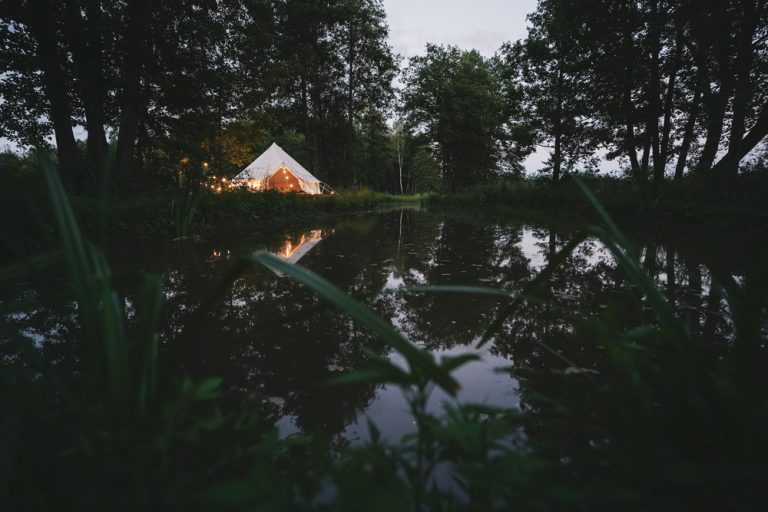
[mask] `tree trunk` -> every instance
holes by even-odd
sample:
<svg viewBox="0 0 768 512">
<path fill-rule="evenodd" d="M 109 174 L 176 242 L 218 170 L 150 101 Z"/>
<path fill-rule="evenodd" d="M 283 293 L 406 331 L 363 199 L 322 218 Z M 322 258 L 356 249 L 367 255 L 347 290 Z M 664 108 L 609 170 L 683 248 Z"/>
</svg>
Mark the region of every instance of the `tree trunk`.
<svg viewBox="0 0 768 512">
<path fill-rule="evenodd" d="M 311 136 L 311 128 L 308 93 L 306 78 L 306 67 L 305 69 L 305 73 L 300 76 L 300 81 L 299 85 L 300 89 L 300 98 L 302 110 L 305 156 L 306 161 L 314 161 L 312 151 L 310 146 Z M 318 169 L 312 169 L 312 172 L 318 173 Z"/>
<path fill-rule="evenodd" d="M 651 279 L 655 279 L 657 271 L 657 247 L 654 243 L 646 247 L 645 256 L 643 262 L 643 266 Z"/>
<path fill-rule="evenodd" d="M 685 126 L 683 138 L 675 172 L 675 179 L 678 180 L 683 177 L 685 168 L 687 163 L 688 154 L 692 143 L 695 127 L 697 120 L 700 107 L 701 85 L 697 83 L 687 121 Z"/>
<path fill-rule="evenodd" d="M 561 153 L 561 143 L 562 135 L 560 129 L 556 129 L 555 134 L 554 148 L 553 163 L 553 170 L 552 183 L 555 184 L 559 183 L 561 172 L 561 162 L 562 158 Z"/>
<path fill-rule="evenodd" d="M 562 65 L 559 59 L 558 66 L 556 88 L 556 99 L 557 103 L 554 126 L 554 141 L 553 170 L 552 183 L 557 184 L 560 179 L 561 174 L 562 154 L 562 108 L 563 98 L 562 99 L 563 79 Z"/>
<path fill-rule="evenodd" d="M 641 164 L 641 176 L 643 180 L 647 179 L 649 166 L 651 150 L 651 138 L 649 133 L 650 127 L 648 123 L 646 123 L 646 132 L 643 137 L 643 148 Z"/>
<path fill-rule="evenodd" d="M 739 150 L 745 131 L 746 114 L 752 95 L 751 79 L 750 75 L 752 66 L 753 54 L 753 48 L 752 41 L 756 26 L 756 7 L 753 0 L 742 0 L 743 9 L 736 62 L 734 95 L 733 100 L 733 108 L 728 152 L 718 164 L 718 170 L 732 175 L 738 173 L 738 165 L 742 157 L 738 157 Z"/>
<path fill-rule="evenodd" d="M 706 172 L 710 170 L 719 150 L 729 99 L 733 90 L 734 82 L 732 75 L 731 58 L 727 41 L 721 41 L 716 48 L 715 63 L 717 70 L 719 89 L 716 93 L 711 90 L 710 84 L 712 80 L 707 71 L 707 61 L 699 63 L 699 72 L 704 85 L 703 94 L 707 123 L 707 135 L 701 157 L 696 167 L 696 172 Z"/>
<path fill-rule="evenodd" d="M 323 134 L 320 113 L 322 112 L 321 99 L 321 95 L 317 86 L 313 87 L 308 84 L 308 88 L 307 92 L 309 96 L 310 107 L 310 112 L 314 111 L 315 117 L 310 117 L 310 129 L 313 164 L 313 170 L 318 169 L 330 178 L 332 182 L 339 183 L 338 169 L 334 166 L 325 167 L 327 160 L 325 153 L 321 153 L 321 146 L 320 142 Z"/>
<path fill-rule="evenodd" d="M 636 141 L 634 123 L 633 119 L 634 115 L 634 110 L 631 99 L 631 83 L 626 83 L 624 89 L 624 99 L 625 131 L 625 149 L 629 158 L 631 167 L 631 172 L 635 177 L 639 177 L 641 170 L 637 155 L 636 147 L 637 145 Z"/>
<path fill-rule="evenodd" d="M 710 170 L 719 149 L 724 123 L 729 94 L 724 89 L 716 94 L 707 93 L 708 86 L 705 86 L 705 102 L 707 114 L 707 132 L 705 144 L 700 158 L 696 168 L 696 172 L 705 172 Z"/>
<path fill-rule="evenodd" d="M 347 165 L 352 176 L 353 185 L 359 187 L 357 174 L 353 160 L 354 140 L 354 67 L 356 56 L 355 47 L 357 43 L 356 41 L 354 28 L 354 20 L 350 18 L 349 22 L 348 56 L 347 54 L 348 68 L 347 101 L 348 144 L 347 151 Z"/>
<path fill-rule="evenodd" d="M 650 1 L 650 27 L 649 36 L 651 40 L 651 72 L 649 90 L 649 110 L 648 115 L 649 141 L 651 145 L 653 168 L 653 181 L 655 187 L 663 180 L 665 167 L 661 159 L 659 135 L 659 118 L 661 113 L 660 82 L 661 77 L 660 64 L 660 47 L 658 0 Z"/>
<path fill-rule="evenodd" d="M 634 106 L 632 100 L 632 86 L 633 82 L 631 75 L 634 69 L 634 61 L 633 57 L 634 47 L 629 19 L 631 14 L 632 4 L 627 2 L 628 11 L 627 19 L 623 29 L 623 39 L 625 67 L 625 72 L 623 78 L 623 86 L 622 96 L 623 112 L 625 119 L 625 149 L 628 155 L 630 162 L 632 175 L 638 178 L 640 171 L 640 166 L 637 157 L 637 147 L 635 135 L 634 120 Z"/>
<path fill-rule="evenodd" d="M 674 91 L 676 80 L 680 65 L 682 50 L 681 31 L 678 27 L 676 34 L 675 45 L 675 51 L 670 70 L 664 104 L 663 123 L 663 129 L 660 147 L 660 161 L 665 170 L 667 164 L 669 152 L 669 145 L 671 129 L 671 116 L 673 108 Z M 661 177 L 663 178 L 663 172 Z"/>
<path fill-rule="evenodd" d="M 397 156 L 399 175 L 399 179 L 400 195 L 404 194 L 403 183 L 403 172 L 402 157 L 400 143 L 400 137 L 396 134 L 397 140 L 396 138 Z"/>
<path fill-rule="evenodd" d="M 120 179 L 126 181 L 132 179 L 135 147 L 138 130 L 140 95 L 142 76 L 142 63 L 145 57 L 146 43 L 146 35 L 145 30 L 149 20 L 149 14 L 151 3 L 147 0 L 130 0 L 127 9 L 127 18 L 125 54 L 122 79 L 123 89 L 116 155 L 117 172 Z"/>
<path fill-rule="evenodd" d="M 627 116 L 626 123 L 626 150 L 630 161 L 630 165 L 632 170 L 632 174 L 639 175 L 640 169 L 640 165 L 637 157 L 636 148 L 636 144 L 634 134 L 634 126 L 632 120 Z"/>
<path fill-rule="evenodd" d="M 33 0 L 30 6 L 29 27 L 37 45 L 37 55 L 42 72 L 46 97 L 50 105 L 50 115 L 54 130 L 60 172 L 63 181 L 68 187 L 79 191 L 82 186 L 82 163 L 72 128 L 72 115 L 69 97 L 67 93 L 67 81 L 63 66 L 63 60 L 58 50 L 56 18 L 53 7 L 49 0 Z"/>
<path fill-rule="evenodd" d="M 83 103 L 86 120 L 88 161 L 90 173 L 101 177 L 106 172 L 108 148 L 104 126 L 106 122 L 104 108 L 106 96 L 103 74 L 103 42 L 101 9 L 97 0 L 88 0 L 86 7 L 87 22 L 83 19 L 79 3 L 73 1 L 67 2 L 69 35 L 73 52 L 73 60 L 77 68 L 79 88 Z"/>
<path fill-rule="evenodd" d="M 737 164 L 768 135 L 768 102 L 762 108 L 756 123 L 743 139 L 731 150 L 712 168 L 713 172 L 723 172 L 727 170 L 732 160 Z"/>
</svg>

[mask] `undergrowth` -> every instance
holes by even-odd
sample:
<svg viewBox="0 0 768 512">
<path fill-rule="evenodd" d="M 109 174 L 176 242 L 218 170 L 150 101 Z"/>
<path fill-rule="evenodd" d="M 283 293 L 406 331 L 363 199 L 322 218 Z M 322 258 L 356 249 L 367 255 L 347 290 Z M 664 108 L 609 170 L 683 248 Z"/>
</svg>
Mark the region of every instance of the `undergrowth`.
<svg viewBox="0 0 768 512">
<path fill-rule="evenodd" d="M 661 222 L 688 226 L 701 224 L 732 229 L 741 229 L 768 225 L 768 203 L 764 200 L 768 192 L 768 175 L 763 172 L 742 173 L 727 183 L 717 183 L 711 178 L 700 176 L 689 176 L 682 180 L 665 182 L 657 191 L 650 184 L 621 178 L 601 177 L 583 178 L 607 211 L 618 220 L 638 223 Z M 546 214 L 582 222 L 599 220 L 592 205 L 585 198 L 575 180 L 568 177 L 556 185 L 545 179 L 493 182 L 473 187 L 460 193 L 429 196 L 425 203 L 433 209 L 460 209 L 479 210 L 507 216 L 514 215 Z"/>
</svg>

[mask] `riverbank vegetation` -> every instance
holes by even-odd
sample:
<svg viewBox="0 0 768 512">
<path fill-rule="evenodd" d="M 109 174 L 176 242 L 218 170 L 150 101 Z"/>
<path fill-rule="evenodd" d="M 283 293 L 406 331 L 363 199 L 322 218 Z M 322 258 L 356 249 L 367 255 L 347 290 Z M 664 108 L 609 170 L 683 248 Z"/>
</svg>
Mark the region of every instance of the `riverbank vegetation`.
<svg viewBox="0 0 768 512">
<path fill-rule="evenodd" d="M 281 228 L 302 220 L 320 221 L 323 217 L 395 206 L 420 205 L 426 195 L 394 195 L 376 192 L 366 188 L 341 190 L 337 193 L 315 196 L 274 192 L 254 193 L 239 188 L 217 192 L 197 184 L 188 188 L 156 187 L 149 191 L 133 190 L 106 197 L 99 193 L 72 195 L 71 200 L 74 214 L 83 232 L 93 239 L 98 239 L 107 245 L 120 245 L 155 239 L 162 240 L 190 236 L 208 236 L 213 232 L 262 231 L 270 227 Z M 44 247 L 49 247 L 54 243 L 53 228 L 56 221 L 45 187 L 39 159 L 49 159 L 48 154 L 33 154 L 24 159 L 12 154 L 0 155 L 8 165 L 0 175 L 0 214 L 5 220 L 3 227 L 5 239 L 23 242 L 5 257 L 21 259 Z"/>
<path fill-rule="evenodd" d="M 692 176 L 680 181 L 667 182 L 660 189 L 643 182 L 629 182 L 625 179 L 606 177 L 589 177 L 583 178 L 606 209 L 619 223 L 650 227 L 661 225 L 680 229 L 712 228 L 744 233 L 768 229 L 768 204 L 765 199 L 768 188 L 768 174 L 762 171 L 744 173 L 724 183 L 699 176 Z M 437 210 L 458 210 L 482 212 L 508 218 L 533 219 L 561 219 L 577 224 L 596 220 L 595 211 L 583 195 L 576 182 L 568 178 L 553 188 L 548 179 L 528 180 L 510 180 L 479 185 L 455 194 L 433 194 L 425 198 L 424 205 Z"/>
</svg>

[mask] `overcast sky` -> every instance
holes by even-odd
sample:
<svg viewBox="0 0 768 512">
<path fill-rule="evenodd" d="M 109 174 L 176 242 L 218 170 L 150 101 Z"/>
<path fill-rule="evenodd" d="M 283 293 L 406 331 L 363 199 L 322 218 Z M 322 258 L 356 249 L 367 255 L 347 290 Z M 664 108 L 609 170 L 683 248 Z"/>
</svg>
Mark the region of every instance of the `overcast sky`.
<svg viewBox="0 0 768 512">
<path fill-rule="evenodd" d="M 405 57 L 410 57 L 423 52 L 427 42 L 456 45 L 464 49 L 474 48 L 487 56 L 491 55 L 506 41 L 521 39 L 526 35 L 526 15 L 535 10 L 537 0 L 383 0 L 389 22 L 391 39 L 395 51 Z"/>
</svg>

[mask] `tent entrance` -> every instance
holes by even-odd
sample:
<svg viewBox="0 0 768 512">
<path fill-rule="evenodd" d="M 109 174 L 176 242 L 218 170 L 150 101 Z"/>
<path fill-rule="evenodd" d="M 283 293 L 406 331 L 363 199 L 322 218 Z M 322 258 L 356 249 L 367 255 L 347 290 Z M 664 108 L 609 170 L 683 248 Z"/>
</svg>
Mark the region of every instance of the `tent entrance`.
<svg viewBox="0 0 768 512">
<path fill-rule="evenodd" d="M 300 183 L 297 177 L 285 167 L 283 166 L 270 176 L 267 181 L 266 189 L 273 189 L 282 192 L 300 192 L 302 191 Z"/>
</svg>

